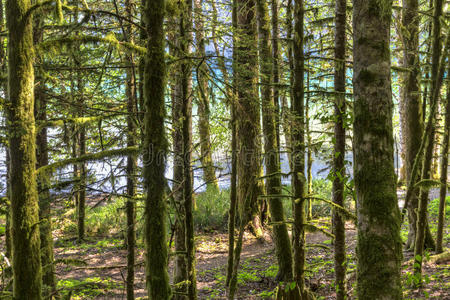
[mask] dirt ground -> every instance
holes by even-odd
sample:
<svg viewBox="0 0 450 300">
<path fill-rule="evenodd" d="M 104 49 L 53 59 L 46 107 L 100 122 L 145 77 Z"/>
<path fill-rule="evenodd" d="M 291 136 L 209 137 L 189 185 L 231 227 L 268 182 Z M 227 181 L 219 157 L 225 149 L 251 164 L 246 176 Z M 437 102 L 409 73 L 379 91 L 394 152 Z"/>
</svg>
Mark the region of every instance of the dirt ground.
<svg viewBox="0 0 450 300">
<path fill-rule="evenodd" d="M 64 264 L 58 264 L 56 271 L 57 279 L 72 281 L 77 280 L 82 281 L 88 278 L 95 278 L 95 282 L 90 289 L 83 285 L 70 287 L 74 290 L 71 299 L 86 299 L 90 298 L 101 299 L 125 299 L 126 257 L 126 251 L 121 241 L 108 239 L 98 240 L 93 239 L 80 245 L 68 241 L 55 247 L 55 259 L 70 260 L 78 259 L 84 261 L 87 265 L 71 266 Z M 237 299 L 271 299 L 271 293 L 276 287 L 275 277 L 277 269 L 273 243 L 270 235 L 266 232 L 264 243 L 256 239 L 250 234 L 246 233 L 244 237 L 245 241 L 241 258 L 238 292 Z M 197 283 L 199 299 L 225 299 L 224 283 L 226 274 L 227 256 L 227 234 L 218 232 L 204 234 L 199 233 L 196 238 L 197 252 Z M 333 258 L 331 248 L 331 239 L 320 232 L 307 233 L 307 243 L 315 247 L 308 247 L 307 258 L 307 271 L 306 284 L 315 293 L 319 299 L 335 299 L 333 284 L 334 279 Z M 422 290 L 412 289 L 405 286 L 405 299 L 450 299 L 450 263 L 444 264 L 425 264 L 424 271 L 425 276 L 429 281 Z M 355 248 L 356 242 L 356 230 L 353 224 L 348 223 L 346 231 L 348 258 L 348 281 L 349 299 L 353 299 L 356 276 Z M 143 250 L 138 250 L 136 262 L 135 297 L 145 297 L 145 281 L 143 259 Z M 405 252 L 403 276 L 406 284 L 412 265 L 408 261 L 412 258 L 413 254 Z M 174 268 L 171 261 L 169 267 L 171 274 Z M 80 292 L 83 287 L 86 291 Z"/>
</svg>

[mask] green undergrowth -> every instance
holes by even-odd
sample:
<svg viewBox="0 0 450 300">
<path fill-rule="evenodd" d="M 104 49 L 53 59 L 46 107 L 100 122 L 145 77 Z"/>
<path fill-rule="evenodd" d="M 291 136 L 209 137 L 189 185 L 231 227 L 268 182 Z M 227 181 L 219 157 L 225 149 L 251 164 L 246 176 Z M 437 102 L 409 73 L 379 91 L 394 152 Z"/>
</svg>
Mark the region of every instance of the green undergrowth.
<svg viewBox="0 0 450 300">
<path fill-rule="evenodd" d="M 428 218 L 429 222 L 430 230 L 433 236 L 436 237 L 437 231 L 438 220 L 439 206 L 440 201 L 438 197 L 428 203 Z M 450 196 L 447 196 L 446 199 L 445 220 L 443 236 L 443 245 L 450 243 L 450 230 L 448 225 L 450 221 Z M 401 234 L 402 241 L 405 242 L 407 241 L 408 233 L 408 218 L 405 217 L 405 221 L 402 225 Z"/>
<path fill-rule="evenodd" d="M 111 279 L 104 279 L 97 277 L 93 277 L 89 278 L 86 278 L 82 280 L 72 279 L 66 279 L 58 281 L 57 285 L 57 289 L 61 291 L 61 296 L 65 299 L 79 300 L 84 299 L 93 299 L 102 296 L 107 296 L 109 291 L 116 289 L 123 289 L 122 284 L 115 281 Z"/>
</svg>

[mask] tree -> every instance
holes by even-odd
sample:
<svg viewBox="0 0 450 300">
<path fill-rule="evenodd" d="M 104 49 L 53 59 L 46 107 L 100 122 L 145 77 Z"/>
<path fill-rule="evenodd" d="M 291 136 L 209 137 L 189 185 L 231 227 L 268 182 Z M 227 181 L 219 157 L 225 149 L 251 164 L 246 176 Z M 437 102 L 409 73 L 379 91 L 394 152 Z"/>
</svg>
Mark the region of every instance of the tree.
<svg viewBox="0 0 450 300">
<path fill-rule="evenodd" d="M 264 158 L 266 169 L 266 193 L 269 198 L 269 205 L 271 220 L 273 224 L 273 232 L 279 269 L 278 273 L 276 278 L 281 281 L 290 281 L 292 278 L 292 257 L 291 246 L 284 215 L 284 210 L 282 200 L 280 196 L 282 194 L 281 175 L 278 147 L 276 117 L 277 110 L 272 93 L 271 81 L 273 68 L 273 63 L 271 59 L 270 34 L 269 12 L 266 1 L 261 0 L 257 0 L 257 13 L 259 40 L 259 55 L 261 92 L 264 142 Z"/>
<path fill-rule="evenodd" d="M 345 177 L 345 164 L 346 128 L 345 120 L 346 118 L 346 100 L 345 96 L 346 88 L 346 69 L 345 65 L 346 51 L 346 14 L 347 0 L 336 0 L 335 15 L 336 30 L 335 33 L 335 54 L 334 87 L 335 91 L 334 110 L 335 121 L 334 130 L 334 156 L 333 170 L 334 174 L 333 185 L 333 202 L 339 206 L 344 207 L 345 187 L 344 183 Z M 345 218 L 337 209 L 333 209 L 333 231 L 335 235 L 334 246 L 334 262 L 336 278 L 336 294 L 338 300 L 342 300 L 346 298 L 347 291 L 346 286 L 346 265 Z"/>
<path fill-rule="evenodd" d="M 445 210 L 446 202 L 447 185 L 448 159 L 449 148 L 450 114 L 450 82 L 449 77 L 447 74 L 447 98 L 445 102 L 445 114 L 444 133 L 442 138 L 443 142 L 441 150 L 441 164 L 440 181 L 441 185 L 440 190 L 439 213 L 438 218 L 438 225 L 436 243 L 436 253 L 443 253 L 443 235 Z M 450 64 L 446 71 L 448 75 L 450 70 Z"/>
<path fill-rule="evenodd" d="M 8 92 L 9 100 L 7 112 L 9 133 L 9 150 L 11 162 L 10 177 L 11 194 L 12 244 L 12 251 L 13 261 L 12 266 L 14 279 L 13 294 L 14 299 L 41 299 L 41 283 L 42 277 L 40 251 L 38 196 L 36 177 L 36 137 L 34 113 L 34 71 L 33 64 L 34 60 L 33 41 L 32 16 L 27 15 L 32 3 L 28 0 L 7 0 L 6 11 L 8 34 Z"/>
<path fill-rule="evenodd" d="M 444 64 L 441 60 L 442 49 L 441 28 L 440 19 L 442 15 L 443 3 L 441 0 L 436 0 L 434 3 L 432 46 L 432 61 L 431 80 L 432 86 L 431 90 L 430 105 L 431 106 L 428 124 L 425 139 L 424 158 L 422 163 L 421 180 L 432 179 L 431 171 L 431 166 L 433 159 L 434 141 L 436 129 L 436 114 L 442 82 L 443 71 L 441 74 L 440 69 L 444 70 Z M 416 236 L 414 252 L 415 262 L 419 264 L 414 269 L 414 275 L 421 274 L 423 252 L 425 241 L 427 217 L 427 210 L 429 193 L 427 188 L 421 188 L 420 190 L 417 214 Z M 421 284 L 421 278 L 418 283 Z M 447 58 L 444 55 L 443 59 Z"/>
<path fill-rule="evenodd" d="M 402 136 L 404 141 L 405 153 L 405 163 L 406 181 L 409 182 L 411 177 L 413 163 L 419 149 L 421 139 L 423 130 L 423 114 L 420 97 L 420 86 L 419 81 L 420 71 L 418 51 L 419 51 L 419 25 L 418 6 L 419 4 L 417 0 L 403 0 L 403 6 L 402 23 L 404 30 L 402 34 L 402 38 L 404 46 L 403 67 L 411 71 L 404 73 L 402 93 L 400 108 L 403 112 L 401 115 L 402 127 Z M 412 196 L 408 206 L 408 215 L 409 225 L 408 240 L 406 246 L 407 249 L 414 249 L 414 244 L 416 236 L 416 232 L 418 200 L 417 190 Z M 427 228 L 428 246 L 432 246 L 433 241 L 431 235 L 428 225 Z"/>
<path fill-rule="evenodd" d="M 143 83 L 144 105 L 145 110 L 144 123 L 144 150 L 143 154 L 144 172 L 144 183 L 147 194 L 145 201 L 145 212 L 146 260 L 146 280 L 149 300 L 170 299 L 171 290 L 167 268 L 167 262 L 168 252 L 166 238 L 166 225 L 167 219 L 165 197 L 164 193 L 165 179 L 164 174 L 166 166 L 166 158 L 168 145 L 165 134 L 164 122 L 166 113 L 164 105 L 165 75 L 166 70 L 165 61 L 165 38 L 163 26 L 165 11 L 165 0 L 145 0 L 142 12 L 146 30 L 148 34 L 146 47 L 147 51 L 144 62 Z"/>
<path fill-rule="evenodd" d="M 39 198 L 40 236 L 41 246 L 41 260 L 43 273 L 42 276 L 42 282 L 47 289 L 46 294 L 55 290 L 56 286 L 54 271 L 53 237 L 52 232 L 51 208 L 50 187 L 50 178 L 47 176 L 41 176 L 37 179 Z M 41 71 L 37 70 L 35 78 L 36 82 L 34 90 L 35 100 L 34 112 L 36 121 L 42 123 L 47 121 L 47 101 L 45 91 L 45 80 Z M 43 127 L 37 132 L 36 139 L 36 155 L 37 163 L 36 167 L 39 168 L 48 165 L 49 161 L 47 134 L 47 128 Z M 35 45 L 43 41 L 43 21 L 41 17 L 39 18 L 34 18 L 33 35 L 33 40 Z M 37 54 L 35 61 L 38 63 L 43 63 L 43 57 Z"/>
<path fill-rule="evenodd" d="M 258 213 L 259 211 L 258 200 L 261 190 L 258 181 L 261 172 L 260 153 L 261 143 L 259 135 L 261 130 L 260 123 L 260 110 L 257 89 L 257 47 L 256 0 L 236 0 L 236 22 L 237 26 L 233 59 L 235 74 L 233 74 L 236 85 L 237 102 L 234 108 L 237 124 L 237 166 L 239 213 L 240 223 L 239 236 L 235 248 L 233 270 L 229 288 L 229 298 L 233 300 L 237 282 L 237 275 L 242 247 L 242 240 L 245 227 L 252 221 L 254 233 L 258 237 L 262 237 L 262 230 L 260 226 Z"/>
<path fill-rule="evenodd" d="M 304 50 L 303 46 L 304 42 L 304 4 L 303 0 L 295 0 L 294 6 L 293 55 L 293 75 L 292 98 L 292 119 L 291 129 L 292 135 L 291 139 L 292 155 L 292 179 L 294 219 L 293 234 L 294 279 L 299 287 L 301 299 L 306 298 L 304 266 L 305 268 L 305 226 L 306 222 L 305 213 L 305 185 L 306 181 L 305 170 L 305 129 L 304 106 Z"/>
<path fill-rule="evenodd" d="M 369 1 L 353 0 L 353 45 L 354 71 L 353 75 L 354 107 L 354 174 L 357 198 L 358 233 L 357 252 L 358 265 L 357 270 L 357 294 L 359 299 L 401 299 L 402 295 L 400 271 L 402 255 L 402 244 L 400 236 L 400 212 L 398 206 L 396 190 L 396 177 L 394 169 L 393 153 L 392 100 L 390 68 L 390 37 L 391 1 L 367 0 Z"/>
<path fill-rule="evenodd" d="M 200 155 L 203 171 L 203 178 L 208 189 L 214 188 L 213 189 L 218 190 L 218 184 L 215 172 L 215 168 L 213 163 L 210 130 L 210 96 L 208 84 L 208 70 L 205 62 L 206 58 L 205 41 L 205 33 L 203 15 L 203 0 L 194 0 L 195 21 L 195 35 L 198 55 L 201 59 L 200 64 L 197 69 L 197 91 L 198 99 L 197 103 L 198 107 L 198 114 L 199 118 L 198 123 L 198 129 L 200 141 Z"/>
<path fill-rule="evenodd" d="M 126 210 L 127 220 L 126 235 L 127 257 L 127 273 L 126 282 L 127 300 L 134 300 L 134 294 L 135 258 L 136 236 L 135 232 L 136 212 L 135 198 L 136 194 L 136 180 L 137 160 L 136 155 L 131 154 L 127 156 L 127 164 L 126 168 L 127 178 L 127 195 Z M 136 83 L 136 79 L 135 56 L 131 53 L 127 53 L 126 60 L 130 67 L 126 71 L 126 83 L 125 90 L 127 101 L 127 147 L 133 147 L 137 145 L 137 106 Z M 121 23 L 122 30 L 124 35 L 125 42 L 133 42 L 133 36 L 132 27 L 129 23 L 125 25 Z M 134 14 L 133 3 L 129 0 L 125 0 L 125 9 L 127 18 L 131 19 Z"/>
</svg>

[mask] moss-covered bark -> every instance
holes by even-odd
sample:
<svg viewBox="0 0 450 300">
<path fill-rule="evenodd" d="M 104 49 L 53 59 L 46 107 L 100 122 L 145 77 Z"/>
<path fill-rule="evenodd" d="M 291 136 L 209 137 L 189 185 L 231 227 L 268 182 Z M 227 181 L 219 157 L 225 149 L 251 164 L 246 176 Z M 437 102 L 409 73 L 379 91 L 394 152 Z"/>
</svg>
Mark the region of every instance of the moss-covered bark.
<svg viewBox="0 0 450 300">
<path fill-rule="evenodd" d="M 396 178 L 393 159 L 394 155 L 393 141 L 392 112 L 393 106 L 392 99 L 390 69 L 390 35 L 391 1 L 367 0 L 353 0 L 353 34 L 354 46 L 353 50 L 354 64 L 353 82 L 354 86 L 354 151 L 355 159 L 354 172 L 357 200 L 358 233 L 357 250 L 358 267 L 357 272 L 357 295 L 359 299 L 402 299 L 401 276 L 402 244 L 400 236 L 400 212 L 398 206 L 396 190 Z"/>
<path fill-rule="evenodd" d="M 292 279 L 292 257 L 291 246 L 284 215 L 282 199 L 276 195 L 282 194 L 281 175 L 279 156 L 277 142 L 276 115 L 276 108 L 272 95 L 271 78 L 273 65 L 271 60 L 270 37 L 270 27 L 268 7 L 266 1 L 261 0 L 257 0 L 257 15 L 258 23 L 259 45 L 260 82 L 261 86 L 260 91 L 262 103 L 263 129 L 264 139 L 264 160 L 266 168 L 266 193 L 269 197 L 269 206 L 272 223 L 274 223 L 273 230 L 276 252 L 279 270 L 276 278 L 281 281 L 288 281 Z"/>
<path fill-rule="evenodd" d="M 166 206 L 164 193 L 166 160 L 168 145 L 165 133 L 164 121 L 166 115 L 164 102 L 165 80 L 166 69 L 164 57 L 165 39 L 163 24 L 165 11 L 165 0 L 145 0 L 142 14 L 148 35 L 147 44 L 147 52 L 145 56 L 143 78 L 144 112 L 144 150 L 143 154 L 144 172 L 144 184 L 147 194 L 145 202 L 145 235 L 146 253 L 145 257 L 146 265 L 146 281 L 148 296 L 150 300 L 171 299 L 171 290 L 167 268 L 168 250 L 166 232 Z"/>
<path fill-rule="evenodd" d="M 127 264 L 126 291 L 127 295 L 127 300 L 134 300 L 135 259 L 136 237 L 135 231 L 136 213 L 136 205 L 133 198 L 136 194 L 136 182 L 137 160 L 136 155 L 130 154 L 127 157 L 127 165 L 126 169 L 127 177 L 127 193 L 128 197 L 126 204 L 127 225 L 126 230 Z M 130 67 L 126 72 L 126 80 L 127 116 L 127 147 L 133 147 L 137 145 L 137 121 L 138 123 L 137 108 L 136 79 L 135 57 L 131 53 L 126 55 L 126 60 Z M 125 42 L 133 42 L 132 26 L 129 23 L 127 26 L 122 25 Z M 131 19 L 134 15 L 134 9 L 131 0 L 125 0 L 125 6 L 126 16 Z"/>
<path fill-rule="evenodd" d="M 448 184 L 447 183 L 448 166 L 448 162 L 450 127 L 450 82 L 447 74 L 447 98 L 445 102 L 445 113 L 444 134 L 442 138 L 441 162 L 440 179 L 441 184 L 440 191 L 439 213 L 438 216 L 438 225 L 436 243 L 436 253 L 443 253 L 443 231 L 445 220 L 444 216 L 445 216 L 446 197 Z M 450 71 L 450 62 L 447 71 L 448 75 Z"/>
<path fill-rule="evenodd" d="M 10 228 L 11 222 L 10 213 L 11 209 L 10 205 L 10 201 L 8 202 L 6 209 L 5 219 L 5 256 L 11 260 L 11 233 Z M 6 50 L 5 45 L 6 37 L 0 37 L 0 68 L 1 72 L 5 74 L 7 71 L 7 61 Z M 7 147 L 5 152 L 6 177 L 5 181 L 6 185 L 6 199 L 10 200 L 10 164 L 9 147 Z M 0 30 L 5 30 L 4 2 L 0 0 Z M 5 95 L 7 95 L 7 83 L 4 82 L 0 85 Z"/>
<path fill-rule="evenodd" d="M 50 176 L 42 176 L 37 179 L 39 195 L 40 238 L 41 242 L 41 260 L 43 272 L 42 277 L 42 282 L 44 286 L 45 297 L 50 292 L 55 290 L 56 286 L 54 271 L 53 238 L 52 231 L 50 191 Z M 36 83 L 34 91 L 35 95 L 35 118 L 37 123 L 41 122 L 45 123 L 47 119 L 47 101 L 45 93 L 45 81 L 40 72 L 36 72 Z M 36 146 L 37 168 L 48 165 L 49 161 L 49 157 L 47 141 L 47 128 L 43 127 L 38 130 L 36 138 Z M 35 45 L 41 42 L 43 38 L 43 19 L 35 17 L 33 29 L 33 40 Z M 36 63 L 43 64 L 42 56 L 36 55 Z"/>
<path fill-rule="evenodd" d="M 181 90 L 181 118 L 182 147 L 183 185 L 183 203 L 185 215 L 184 221 L 185 239 L 186 255 L 187 287 L 187 295 L 188 299 L 193 300 L 197 299 L 196 276 L 195 264 L 196 260 L 195 255 L 194 230 L 193 213 L 193 175 L 191 167 L 192 155 L 192 67 L 190 61 L 185 60 L 181 65 L 181 76 L 180 80 Z M 192 36 L 192 0 L 185 0 L 181 11 L 180 22 L 180 48 L 182 56 L 188 56 L 191 50 Z"/>
<path fill-rule="evenodd" d="M 184 198 L 183 173 L 183 160 L 182 151 L 183 147 L 182 124 L 181 87 L 180 82 L 180 68 L 178 64 L 174 66 L 174 78 L 171 87 L 172 109 L 172 148 L 174 155 L 173 178 L 173 191 L 174 203 L 176 211 L 174 230 L 175 230 L 174 236 L 175 250 L 178 254 L 175 254 L 175 263 L 173 277 L 174 284 L 184 282 L 187 278 L 186 253 L 186 249 L 185 228 L 184 224 L 185 220 Z M 178 55 L 179 45 L 179 29 L 176 25 L 173 29 L 174 34 L 169 36 L 172 46 L 170 48 L 172 55 Z M 186 293 L 186 285 L 182 284 L 176 287 L 176 291 L 180 293 Z M 178 293 L 174 298 L 184 299 L 186 297 Z M 174 17 L 173 23 L 178 24 Z"/>
<path fill-rule="evenodd" d="M 231 132 L 231 153 L 232 157 L 231 164 L 230 193 L 230 204 L 228 224 L 228 235 L 229 239 L 228 244 L 228 257 L 227 266 L 226 287 L 229 287 L 233 273 L 234 263 L 235 228 L 237 205 L 238 205 L 237 192 L 237 136 L 236 103 L 234 98 L 236 90 L 231 91 L 230 104 L 231 118 L 230 122 Z M 235 46 L 237 45 L 236 41 L 237 19 L 237 10 L 236 12 L 237 5 L 236 0 L 232 0 L 232 18 L 233 40 L 233 82 L 235 87 L 236 75 L 236 55 Z M 224 62 L 223 61 L 221 70 L 226 71 Z M 218 51 L 218 45 L 216 41 L 215 44 L 216 51 Z"/>
<path fill-rule="evenodd" d="M 305 226 L 306 222 L 305 211 L 305 186 L 306 182 L 305 169 L 305 127 L 304 104 L 304 4 L 303 0 L 295 0 L 294 4 L 293 55 L 293 75 L 292 98 L 292 118 L 291 129 L 292 135 L 291 139 L 292 155 L 292 187 L 294 200 L 293 207 L 294 222 L 293 229 L 293 247 L 294 269 L 294 278 L 299 288 L 301 298 L 306 298 L 305 281 L 305 246 L 306 242 L 305 237 Z"/>
<path fill-rule="evenodd" d="M 210 96 L 207 76 L 208 70 L 206 65 L 203 62 L 198 68 L 197 76 L 198 114 L 199 119 L 198 124 L 198 129 L 200 140 L 200 154 L 203 171 L 203 178 L 208 189 L 218 189 L 218 184 L 215 172 L 215 168 L 213 164 L 210 131 L 210 105 L 209 100 Z M 202 9 L 203 0 L 194 0 L 195 10 L 195 34 L 198 57 L 206 57 L 205 42 L 205 33 L 203 17 L 203 7 Z"/>
<path fill-rule="evenodd" d="M 261 130 L 260 125 L 260 109 L 257 90 L 257 39 L 256 16 L 256 0 L 235 0 L 236 22 L 235 41 L 233 57 L 234 73 L 237 101 L 235 108 L 237 127 L 237 168 L 238 186 L 237 190 L 240 226 L 238 239 L 236 243 L 232 276 L 230 280 L 229 292 L 228 296 L 231 300 L 236 289 L 237 275 L 242 247 L 242 241 L 244 228 L 252 220 L 254 233 L 258 238 L 262 233 L 259 222 L 259 208 L 258 197 L 261 191 L 258 181 L 261 170 L 260 155 L 261 143 L 259 135 Z"/>
<path fill-rule="evenodd" d="M 334 148 L 334 155 L 333 170 L 334 174 L 333 185 L 333 202 L 339 206 L 344 207 L 345 194 L 344 191 L 345 166 L 346 126 L 345 122 L 346 116 L 346 101 L 345 97 L 346 85 L 346 68 L 345 64 L 346 52 L 346 14 L 347 0 L 337 0 L 335 8 L 335 22 L 336 26 L 335 33 L 335 54 L 334 87 L 335 91 L 334 108 L 335 123 L 334 128 L 334 137 L 335 141 Z M 335 236 L 334 245 L 334 261 L 336 284 L 336 300 L 342 300 L 347 298 L 346 275 L 347 264 L 346 259 L 345 226 L 345 218 L 335 209 L 333 209 L 333 232 Z"/>
<path fill-rule="evenodd" d="M 432 85 L 430 103 L 431 108 L 425 138 L 425 150 L 421 176 L 422 180 L 432 178 L 431 170 L 431 166 L 433 158 L 434 142 L 436 127 L 436 114 L 445 66 L 446 53 L 449 44 L 447 43 L 441 59 L 442 50 L 441 25 L 440 21 L 443 11 L 443 0 L 436 0 L 434 3 L 433 36 L 432 70 L 431 73 Z M 428 198 L 429 196 L 428 189 L 421 188 L 419 198 L 417 215 L 416 236 L 414 252 L 415 262 L 414 274 L 418 279 L 418 284 L 421 285 L 422 261 L 426 232 Z M 446 41 L 449 41 L 448 36 Z"/>
<path fill-rule="evenodd" d="M 38 178 L 39 200 L 40 233 L 41 247 L 41 260 L 43 271 L 42 279 L 43 283 L 47 289 L 54 290 L 56 282 L 55 281 L 53 259 L 53 243 L 52 226 L 50 206 L 51 205 L 49 188 L 50 186 L 50 181 L 48 176 L 43 176 Z M 47 131 L 45 127 L 44 129 L 37 133 L 36 140 L 37 149 L 36 153 L 37 159 L 37 167 L 48 165 Z M 42 87 L 43 83 L 41 80 L 41 85 L 35 86 L 35 114 L 36 120 L 45 120 L 47 107 L 44 91 Z"/>
<path fill-rule="evenodd" d="M 9 134 L 9 148 L 11 163 L 10 181 L 11 185 L 11 202 L 13 274 L 14 278 L 13 295 L 14 299 L 41 299 L 42 274 L 41 268 L 39 226 L 38 195 L 35 171 L 36 165 L 36 155 L 35 148 L 36 140 L 34 111 L 34 75 L 33 62 L 34 58 L 33 43 L 32 18 L 25 18 L 26 14 L 31 5 L 30 0 L 8 0 L 6 5 L 7 27 L 9 31 L 8 49 L 9 53 L 8 88 L 9 101 L 7 111 Z"/>
<path fill-rule="evenodd" d="M 401 117 L 402 127 L 402 138 L 404 141 L 406 183 L 410 182 L 414 160 L 419 149 L 423 130 L 423 122 L 421 101 L 420 94 L 420 85 L 418 81 L 420 73 L 418 52 L 419 32 L 418 0 L 403 0 L 403 6 L 402 23 L 404 31 L 402 33 L 405 50 L 404 49 L 403 66 L 411 71 L 404 74 L 401 102 L 400 106 L 402 111 Z M 412 195 L 407 207 L 408 211 L 409 231 L 406 246 L 407 249 L 414 249 L 416 235 L 416 231 L 418 199 L 418 191 L 415 191 Z M 427 246 L 433 246 L 433 241 L 427 224 L 427 233 L 428 241 Z"/>
</svg>

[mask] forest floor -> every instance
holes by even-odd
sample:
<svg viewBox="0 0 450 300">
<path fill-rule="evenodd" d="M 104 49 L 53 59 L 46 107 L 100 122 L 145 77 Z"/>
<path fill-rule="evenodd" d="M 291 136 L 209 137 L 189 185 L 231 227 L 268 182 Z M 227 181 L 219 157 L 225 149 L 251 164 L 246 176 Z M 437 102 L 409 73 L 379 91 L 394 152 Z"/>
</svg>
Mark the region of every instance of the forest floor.
<svg viewBox="0 0 450 300">
<path fill-rule="evenodd" d="M 71 299 L 125 299 L 126 257 L 126 251 L 121 240 L 108 238 L 102 239 L 96 239 L 92 238 L 81 244 L 67 241 L 55 247 L 55 259 L 78 259 L 84 261 L 86 265 L 73 266 L 63 265 L 57 265 L 56 272 L 60 289 L 73 290 Z M 246 233 L 244 237 L 245 241 L 239 270 L 237 299 L 262 299 L 271 298 L 277 285 L 275 278 L 278 269 L 276 261 L 272 239 L 267 231 L 264 242 L 257 240 L 250 234 Z M 197 253 L 197 283 L 199 299 L 225 299 L 225 293 L 224 284 L 226 275 L 227 255 L 227 234 L 219 232 L 202 233 L 198 232 L 196 237 Z M 307 258 L 307 267 L 308 271 L 306 279 L 307 286 L 317 295 L 318 299 L 335 299 L 333 284 L 334 278 L 333 255 L 331 250 L 325 248 L 332 247 L 330 238 L 320 232 L 307 233 L 307 243 L 316 247 L 308 247 Z M 427 283 L 422 290 L 408 288 L 407 282 L 411 280 L 412 264 L 410 260 L 414 254 L 404 252 L 404 264 L 402 273 L 405 289 L 405 299 L 450 299 L 450 263 L 440 264 L 425 263 L 424 272 Z M 355 259 L 356 229 L 352 223 L 347 223 L 346 230 L 348 261 L 348 285 L 349 295 L 354 295 L 355 290 L 356 268 Z M 136 297 L 145 297 L 145 281 L 143 261 L 143 249 L 138 249 L 137 256 L 135 291 Z M 171 274 L 173 269 L 172 261 L 169 266 Z"/>
</svg>

